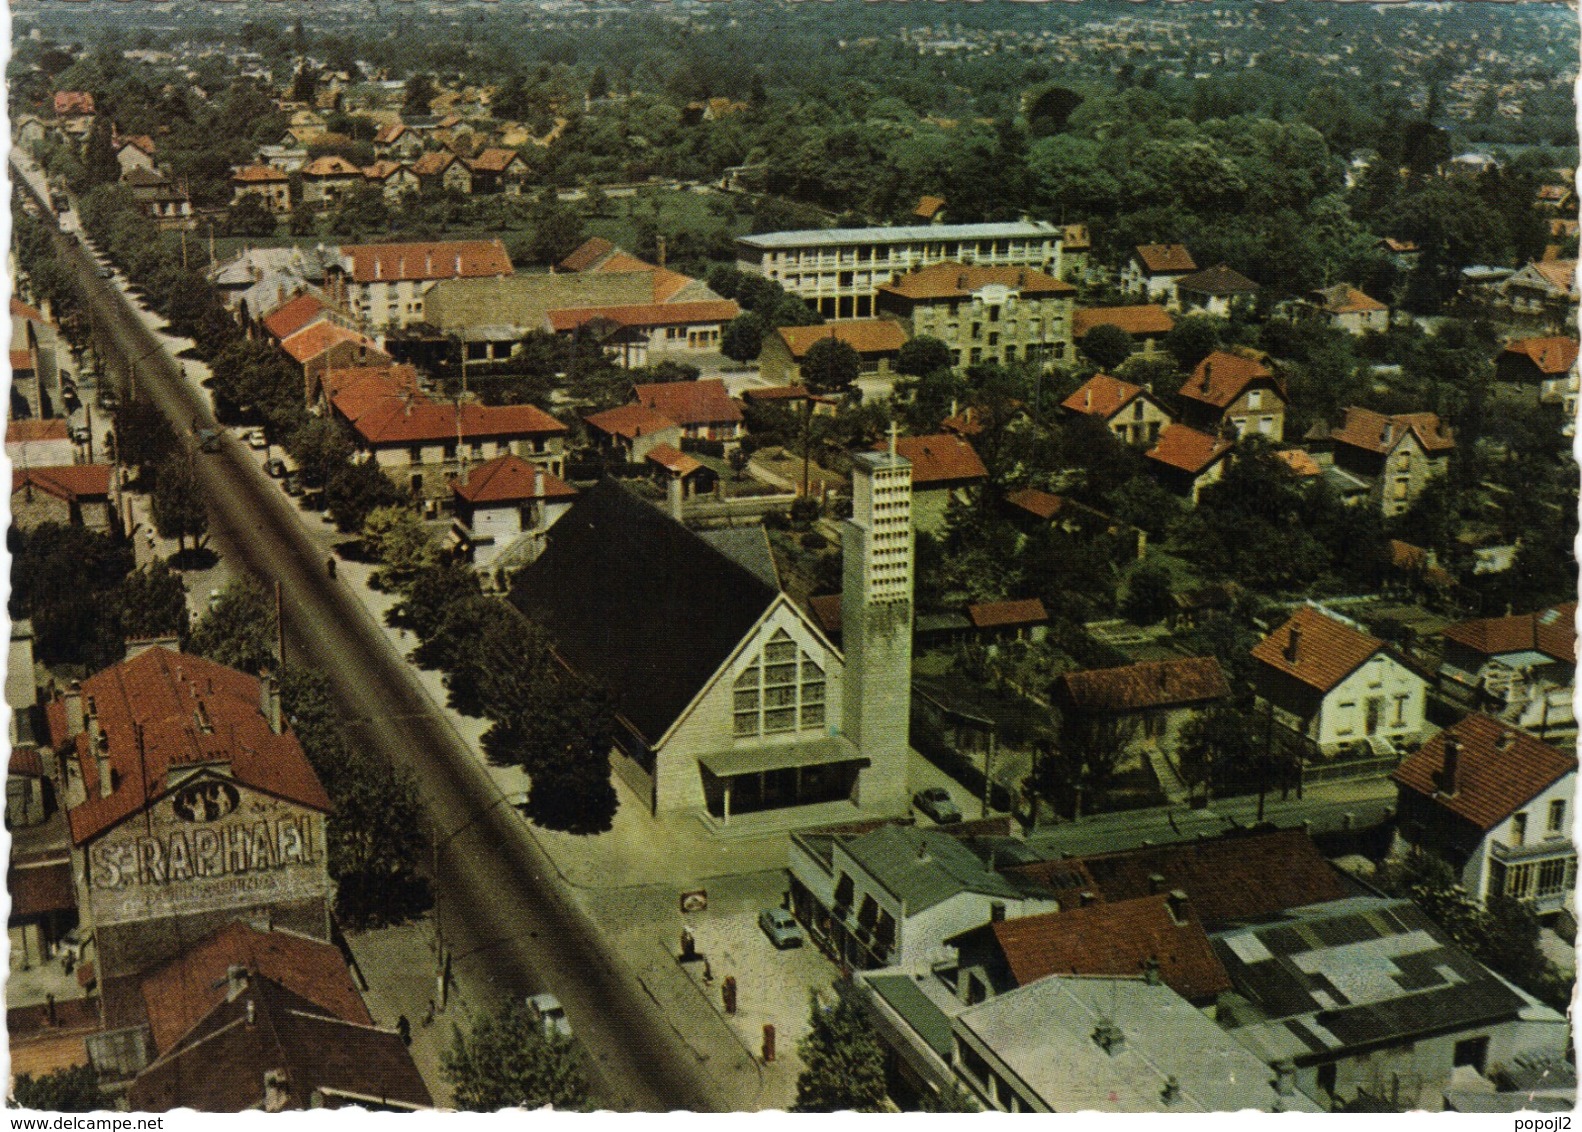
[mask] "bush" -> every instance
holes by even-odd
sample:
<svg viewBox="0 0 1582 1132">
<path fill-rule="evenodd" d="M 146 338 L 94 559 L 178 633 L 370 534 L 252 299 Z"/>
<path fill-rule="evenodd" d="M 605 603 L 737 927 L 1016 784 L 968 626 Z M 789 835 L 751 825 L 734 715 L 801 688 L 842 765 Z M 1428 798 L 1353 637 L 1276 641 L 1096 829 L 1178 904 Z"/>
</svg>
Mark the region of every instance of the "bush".
<svg viewBox="0 0 1582 1132">
<path fill-rule="evenodd" d="M 804 550 L 811 551 L 818 551 L 826 549 L 829 545 L 828 539 L 816 532 L 810 531 L 801 537 L 801 545 Z"/>
<path fill-rule="evenodd" d="M 809 496 L 801 496 L 794 500 L 790 507 L 789 515 L 791 523 L 795 525 L 804 525 L 815 521 L 821 513 L 821 505 L 817 500 Z"/>
</svg>

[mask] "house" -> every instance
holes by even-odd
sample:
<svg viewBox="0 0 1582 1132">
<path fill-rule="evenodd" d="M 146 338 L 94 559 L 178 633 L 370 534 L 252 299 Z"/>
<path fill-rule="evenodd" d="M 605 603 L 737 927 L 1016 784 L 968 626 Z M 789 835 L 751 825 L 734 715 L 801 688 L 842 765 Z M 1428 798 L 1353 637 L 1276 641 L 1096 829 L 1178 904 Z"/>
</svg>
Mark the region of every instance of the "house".
<svg viewBox="0 0 1582 1132">
<path fill-rule="evenodd" d="M 1058 911 L 992 921 L 946 941 L 957 950 L 956 981 L 958 995 L 970 1004 L 1013 991 L 1053 975 L 1092 977 L 1154 977 L 1196 1006 L 1210 1006 L 1232 986 L 1186 894 L 1178 891 L 1109 902 L 1075 900 Z"/>
<path fill-rule="evenodd" d="M 293 295 L 264 314 L 259 324 L 266 334 L 277 342 L 282 342 L 306 328 L 320 322 L 341 323 L 336 317 L 337 312 L 316 293 L 307 290 Z"/>
<path fill-rule="evenodd" d="M 898 438 L 894 449 L 912 464 L 912 516 L 916 530 L 936 534 L 944 531 L 947 513 L 952 503 L 965 504 L 988 478 L 988 472 L 972 445 L 960 437 L 950 434 L 937 434 L 927 436 Z M 875 446 L 876 451 L 889 447 L 886 442 Z"/>
<path fill-rule="evenodd" d="M 1046 221 L 1018 221 L 965 224 L 924 224 L 907 226 L 801 230 L 746 235 L 737 239 L 737 266 L 744 272 L 765 277 L 805 301 L 828 319 L 868 318 L 876 314 L 877 289 L 918 268 L 950 261 L 984 267 L 1026 268 L 1061 276 L 1061 227 Z"/>
<path fill-rule="evenodd" d="M 115 468 L 104 464 L 77 464 L 62 466 L 23 466 L 19 464 L 13 467 L 13 488 L 11 496 L 12 525 L 21 531 L 29 531 L 44 523 L 79 526 L 98 533 L 110 534 L 119 531 L 119 495 L 116 489 Z"/>
<path fill-rule="evenodd" d="M 1178 393 L 1183 423 L 1206 433 L 1233 436 L 1236 440 L 1247 434 L 1255 434 L 1277 443 L 1284 439 L 1283 429 L 1287 399 L 1284 383 L 1260 361 L 1216 349 L 1199 362 Z"/>
<path fill-rule="evenodd" d="M 527 564 L 542 552 L 545 534 L 569 509 L 578 492 L 539 465 L 512 454 L 505 454 L 467 471 L 449 484 L 454 498 L 452 540 L 458 552 L 480 570 Z"/>
<path fill-rule="evenodd" d="M 1335 466 L 1371 484 L 1370 502 L 1389 518 L 1406 512 L 1432 479 L 1445 473 L 1455 445 L 1454 439 L 1436 414 L 1425 412 L 1387 416 L 1365 408 L 1347 407 L 1343 424 L 1331 434 Z"/>
<path fill-rule="evenodd" d="M 121 182 L 128 187 L 141 210 L 165 230 L 189 229 L 194 226 L 191 201 L 186 192 L 178 188 L 163 174 L 154 169 L 134 166 L 122 175 Z"/>
<path fill-rule="evenodd" d="M 1564 385 L 1575 383 L 1579 344 L 1577 338 L 1564 336 L 1514 339 L 1508 342 L 1496 361 L 1496 380 L 1519 389 L 1536 393 L 1542 398 L 1545 393 L 1552 394 Z"/>
<path fill-rule="evenodd" d="M 252 196 L 257 197 L 269 212 L 276 213 L 289 212 L 291 207 L 289 176 L 278 169 L 267 165 L 248 165 L 237 169 L 231 177 L 232 195 L 232 206 L 239 204 L 245 197 Z"/>
<path fill-rule="evenodd" d="M 51 747 L 60 767 L 79 905 L 100 979 L 129 974 L 180 952 L 187 942 L 237 918 L 269 918 L 277 925 L 322 940 L 330 939 L 330 888 L 325 827 L 330 801 L 283 716 L 277 682 L 270 676 L 259 678 L 157 644 L 59 694 L 46 706 Z"/>
<path fill-rule="evenodd" d="M 485 148 L 466 163 L 472 178 L 471 192 L 482 195 L 504 193 L 510 195 L 520 195 L 528 176 L 527 165 L 515 150 L 502 148 Z"/>
<path fill-rule="evenodd" d="M 1259 697 L 1271 705 L 1276 720 L 1328 756 L 1354 745 L 1410 741 L 1424 733 L 1427 682 L 1378 639 L 1331 614 L 1311 606 L 1303 606 L 1250 652 L 1256 663 L 1255 682 Z"/>
<path fill-rule="evenodd" d="M 1199 272 L 1187 248 L 1179 244 L 1149 244 L 1134 247 L 1120 273 L 1119 280 L 1121 289 L 1128 292 L 1139 292 L 1145 301 L 1172 299 L 1177 281 Z"/>
<path fill-rule="evenodd" d="M 1173 292 L 1175 305 L 1189 312 L 1202 313 L 1219 317 L 1228 317 L 1236 305 L 1248 306 L 1255 302 L 1258 290 L 1257 284 L 1224 263 L 1206 270 L 1176 277 Z"/>
<path fill-rule="evenodd" d="M 43 122 L 36 116 L 29 114 L 22 114 L 17 118 L 14 133 L 14 143 L 20 149 L 31 154 L 45 141 L 48 132 Z"/>
<path fill-rule="evenodd" d="M 951 960 L 953 948 L 946 941 L 997 918 L 1012 918 L 1059 910 L 1060 900 L 1036 881 L 1009 877 L 993 868 L 988 850 L 939 829 L 885 823 L 857 832 L 811 832 L 792 835 L 789 863 L 790 908 L 815 943 L 842 964 L 859 970 L 886 967 L 924 968 Z"/>
<path fill-rule="evenodd" d="M 307 165 L 309 158 L 308 150 L 291 140 L 288 144 L 266 145 L 258 147 L 257 154 L 259 162 L 287 173 L 297 172 Z"/>
<path fill-rule="evenodd" d="M 378 188 L 387 203 L 398 204 L 408 197 L 418 195 L 421 191 L 419 178 L 408 165 L 388 159 L 382 159 L 362 169 L 364 180 L 368 185 Z"/>
<path fill-rule="evenodd" d="M 511 601 L 554 638 L 558 655 L 575 671 L 598 680 L 609 690 L 619 725 L 614 767 L 656 814 L 695 813 L 716 829 L 763 811 L 821 804 L 827 813 L 874 816 L 905 811 L 908 695 L 904 673 L 910 671 L 910 634 L 892 631 L 897 619 L 910 624 L 910 545 L 873 542 L 873 495 L 905 529 L 906 467 L 901 461 L 875 460 L 884 476 L 876 488 L 859 457 L 858 502 L 843 542 L 844 553 L 857 557 L 845 573 L 851 614 L 844 657 L 757 566 L 733 558 L 731 546 L 707 541 L 608 479 L 583 492 L 569 512 L 550 530 L 546 552 L 513 579 Z"/>
<path fill-rule="evenodd" d="M 52 104 L 54 116 L 64 123 L 73 120 L 91 118 L 96 113 L 93 94 L 83 91 L 56 91 L 53 96 Z"/>
<path fill-rule="evenodd" d="M 151 1113 L 190 1108 L 203 1112 L 237 1112 L 253 1109 L 276 1112 L 317 1108 L 368 1108 L 387 1111 L 413 1111 L 432 1107 L 433 1101 L 399 1032 L 345 1020 L 266 976 L 248 973 L 243 967 L 235 994 L 214 1006 L 183 1038 L 135 1077 L 126 1095 L 132 1110 Z"/>
<path fill-rule="evenodd" d="M 584 417 L 591 441 L 602 454 L 617 457 L 622 463 L 635 464 L 643 463 L 652 449 L 657 446 L 679 447 L 682 434 L 681 426 L 666 416 L 643 405 L 630 404 Z"/>
<path fill-rule="evenodd" d="M 1087 416 L 1100 421 L 1123 443 L 1146 447 L 1156 444 L 1162 430 L 1173 422 L 1173 417 L 1148 390 L 1141 386 L 1103 374 L 1097 374 L 1086 382 L 1062 403 L 1062 408 L 1072 415 Z"/>
<path fill-rule="evenodd" d="M 561 335 L 575 335 L 579 330 L 595 337 L 603 348 L 615 352 L 622 366 L 633 368 L 651 364 L 667 357 L 717 353 L 724 327 L 742 312 L 734 300 L 716 299 L 692 302 L 642 303 L 624 306 L 554 309 L 547 312 L 547 328 Z"/>
<path fill-rule="evenodd" d="M 1442 632 L 1444 651 L 1439 673 L 1439 690 L 1449 699 L 1466 708 L 1491 711 L 1505 722 L 1535 733 L 1542 739 L 1574 736 L 1577 728 L 1573 707 L 1576 652 L 1576 602 L 1570 602 L 1551 608 L 1518 615 L 1470 620 L 1447 626 Z"/>
<path fill-rule="evenodd" d="M 1398 835 L 1405 844 L 1432 852 L 1450 865 L 1468 894 L 1480 902 L 1499 894 L 1529 902 L 1541 916 L 1573 910 L 1577 858 L 1572 838 L 1577 758 L 1482 713 L 1471 714 L 1438 735 L 1401 763 L 1392 775 L 1398 791 Z"/>
<path fill-rule="evenodd" d="M 1141 558 L 1146 551 L 1147 533 L 1128 523 L 1071 499 L 1033 488 L 1021 488 L 1008 493 L 1005 500 L 1010 519 L 1024 530 L 1030 532 L 1041 527 L 1051 527 L 1081 542 L 1103 541 L 1113 543 L 1112 556 L 1119 566 Z"/>
<path fill-rule="evenodd" d="M 948 261 L 916 269 L 876 288 L 875 312 L 900 321 L 909 337 L 930 336 L 947 343 L 958 367 L 988 362 L 1009 363 L 1026 362 L 1046 366 L 1068 363 L 1073 357 L 1072 325 L 1075 287 L 1060 278 L 1029 267 L 1003 267 Z"/>
<path fill-rule="evenodd" d="M 67 420 L 63 418 L 41 419 L 13 419 L 7 421 L 5 444 L 6 455 L 15 468 L 46 467 L 61 467 L 75 464 L 77 457 L 77 447 L 71 439 Z"/>
<path fill-rule="evenodd" d="M 1036 643 L 1046 638 L 1049 616 L 1041 600 L 1036 597 L 988 602 L 973 603 L 966 606 L 966 616 L 972 631 L 972 639 L 985 646 L 990 655 L 996 654 L 1003 645 L 1014 642 Z"/>
<path fill-rule="evenodd" d="M 942 197 L 930 195 L 923 195 L 914 208 L 911 217 L 921 223 L 930 224 L 944 224 L 946 200 Z"/>
<path fill-rule="evenodd" d="M 393 364 L 393 360 L 379 348 L 372 339 L 327 319 L 314 321 L 280 340 L 281 349 L 303 368 L 305 402 L 310 405 L 318 399 L 323 375 L 327 369 L 354 366 L 377 366 Z"/>
<path fill-rule="evenodd" d="M 970 1006 L 954 995 L 939 975 L 895 968 L 857 974 L 854 987 L 888 1052 L 888 1079 L 900 1102 L 914 1108 L 927 1098 L 964 1094 L 970 1104 L 990 1112 L 1137 1113 L 1260 1111 L 1321 1111 L 1320 1106 L 1296 1089 L 1291 1075 L 1267 1064 L 1158 978 L 1151 975 L 1120 977 L 1055 974 Z"/>
<path fill-rule="evenodd" d="M 120 138 L 115 150 L 115 156 L 123 174 L 134 168 L 153 170 L 155 146 L 153 141 L 145 134 Z"/>
<path fill-rule="evenodd" d="M 817 341 L 833 339 L 851 347 L 858 354 L 861 377 L 892 378 L 895 359 L 908 337 L 906 329 L 898 322 L 883 318 L 832 321 L 821 325 L 777 328 L 764 337 L 759 360 L 760 373 L 764 379 L 779 387 L 804 385 L 803 363 L 809 350 Z"/>
<path fill-rule="evenodd" d="M 341 246 L 342 271 L 347 304 L 367 327 L 400 328 L 425 320 L 425 295 L 441 280 L 503 279 L 515 272 L 505 247 L 499 239 L 467 240 Z"/>
<path fill-rule="evenodd" d="M 332 155 L 315 158 L 300 170 L 302 202 L 305 206 L 320 209 L 327 209 L 353 194 L 363 183 L 362 171 L 344 158 Z"/>
<path fill-rule="evenodd" d="M 718 378 L 666 383 L 643 383 L 633 386 L 632 403 L 651 410 L 681 426 L 682 438 L 715 441 L 732 447 L 742 436 L 742 411 L 739 403 L 728 394 L 724 381 Z"/>
<path fill-rule="evenodd" d="M 1053 702 L 1065 716 L 1109 723 L 1122 729 L 1130 765 L 1140 765 L 1151 749 L 1170 757 L 1178 746 L 1182 727 L 1203 710 L 1230 698 L 1231 691 L 1218 662 L 1212 656 L 1141 662 L 1123 666 L 1064 673 L 1056 679 L 1052 691 Z"/>
<path fill-rule="evenodd" d="M 417 133 L 408 129 L 404 124 L 397 122 L 380 128 L 376 133 L 372 144 L 375 156 L 381 160 L 411 161 L 421 155 L 424 149 L 424 142 Z"/>
<path fill-rule="evenodd" d="M 1069 282 L 1076 282 L 1086 279 L 1091 249 L 1091 238 L 1088 227 L 1082 224 L 1068 224 L 1064 226 L 1061 251 L 1060 277 Z"/>
<path fill-rule="evenodd" d="M 740 395 L 744 407 L 759 406 L 776 407 L 789 412 L 800 414 L 810 410 L 814 416 L 832 416 L 837 415 L 842 398 L 833 395 L 812 393 L 804 384 L 757 386 L 742 388 Z"/>
<path fill-rule="evenodd" d="M 25 401 L 30 415 L 36 418 L 65 415 L 67 408 L 65 399 L 66 383 L 72 378 L 69 346 L 54 321 L 44 313 L 14 297 L 10 300 L 12 393 Z"/>
<path fill-rule="evenodd" d="M 1421 257 L 1421 249 L 1415 242 L 1391 237 L 1382 237 L 1375 246 L 1388 257 L 1393 266 L 1402 271 L 1411 271 L 1415 268 Z"/>
<path fill-rule="evenodd" d="M 465 195 L 472 193 L 473 173 L 463 160 L 446 151 L 438 151 L 425 154 L 412 163 L 411 170 L 417 176 L 422 196 L 432 196 L 447 192 Z"/>
<path fill-rule="evenodd" d="M 1273 919 L 1227 930 L 1211 937 L 1226 970 L 1246 1005 L 1220 1017 L 1232 1036 L 1266 1063 L 1289 1062 L 1299 1090 L 1336 1106 L 1365 1096 L 1398 1108 L 1436 1107 L 1459 1067 L 1486 1076 L 1529 1055 L 1557 1054 L 1567 1043 L 1566 1019 L 1476 962 L 1411 901 L 1361 896 L 1291 909 Z"/>
<path fill-rule="evenodd" d="M 1146 356 L 1155 356 L 1161 351 L 1161 339 L 1175 327 L 1174 319 L 1164 307 L 1156 304 L 1077 309 L 1073 314 L 1072 337 L 1079 344 L 1090 331 L 1100 325 L 1114 326 L 1128 333 L 1138 345 L 1139 352 Z"/>
<path fill-rule="evenodd" d="M 1341 283 L 1312 292 L 1305 301 L 1296 304 L 1296 311 L 1303 316 L 1322 320 L 1331 326 L 1353 335 L 1374 332 L 1382 333 L 1388 329 L 1390 320 L 1389 307 L 1348 284 Z"/>
<path fill-rule="evenodd" d="M 1220 480 L 1233 449 L 1232 443 L 1179 424 L 1170 424 L 1162 431 L 1155 446 L 1145 453 L 1150 469 L 1167 489 L 1196 505 L 1204 488 Z"/>
<path fill-rule="evenodd" d="M 712 468 L 693 457 L 668 444 L 658 444 L 650 449 L 645 460 L 655 482 L 665 490 L 670 513 L 677 521 L 681 521 L 684 500 L 714 491 L 719 479 L 718 473 Z"/>
<path fill-rule="evenodd" d="M 1568 326 L 1575 327 L 1575 311 L 1578 295 L 1576 284 L 1577 262 L 1575 258 L 1530 262 L 1497 284 L 1495 304 L 1515 318 L 1556 331 Z"/>
<path fill-rule="evenodd" d="M 400 391 L 391 381 L 383 392 L 369 393 L 354 387 L 330 399 L 336 416 L 348 424 L 357 450 L 418 498 L 449 498 L 449 481 L 462 472 L 464 465 L 513 454 L 558 476 L 563 475 L 565 425 L 532 405 L 489 406 L 475 403 L 436 403 L 419 394 Z"/>
</svg>

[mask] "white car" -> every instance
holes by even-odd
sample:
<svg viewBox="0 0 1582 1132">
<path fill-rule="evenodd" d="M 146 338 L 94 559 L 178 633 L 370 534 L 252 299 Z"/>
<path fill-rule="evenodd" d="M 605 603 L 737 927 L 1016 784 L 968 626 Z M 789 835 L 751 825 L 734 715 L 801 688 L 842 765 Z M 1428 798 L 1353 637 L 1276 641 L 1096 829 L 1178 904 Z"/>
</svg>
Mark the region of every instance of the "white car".
<svg viewBox="0 0 1582 1132">
<path fill-rule="evenodd" d="M 265 450 L 268 446 L 267 436 L 262 428 L 257 428 L 247 431 L 246 440 L 250 448 L 257 450 Z"/>
<path fill-rule="evenodd" d="M 572 1028 L 563 1007 L 555 995 L 548 993 L 542 993 L 528 997 L 526 1001 L 527 1008 L 534 1021 L 538 1023 L 546 1037 L 557 1034 L 568 1039 L 572 1037 Z"/>
</svg>

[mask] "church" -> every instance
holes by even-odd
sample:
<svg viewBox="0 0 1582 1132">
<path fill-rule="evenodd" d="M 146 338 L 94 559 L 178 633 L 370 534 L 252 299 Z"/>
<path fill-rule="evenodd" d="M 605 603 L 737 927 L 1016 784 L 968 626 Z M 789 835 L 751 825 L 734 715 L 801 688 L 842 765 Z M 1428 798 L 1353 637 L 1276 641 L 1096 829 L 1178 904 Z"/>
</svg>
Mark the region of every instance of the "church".
<svg viewBox="0 0 1582 1132">
<path fill-rule="evenodd" d="M 603 684 L 616 706 L 620 729 L 615 768 L 657 815 L 704 811 L 722 825 L 734 815 L 845 800 L 872 814 L 895 814 L 907 808 L 913 576 L 910 463 L 893 451 L 858 453 L 853 472 L 853 516 L 843 525 L 843 653 L 781 589 L 766 536 L 760 527 L 695 533 L 610 480 L 585 492 L 550 532 L 546 550 L 514 580 L 511 601 L 550 633 L 560 656 L 572 669 Z"/>
</svg>

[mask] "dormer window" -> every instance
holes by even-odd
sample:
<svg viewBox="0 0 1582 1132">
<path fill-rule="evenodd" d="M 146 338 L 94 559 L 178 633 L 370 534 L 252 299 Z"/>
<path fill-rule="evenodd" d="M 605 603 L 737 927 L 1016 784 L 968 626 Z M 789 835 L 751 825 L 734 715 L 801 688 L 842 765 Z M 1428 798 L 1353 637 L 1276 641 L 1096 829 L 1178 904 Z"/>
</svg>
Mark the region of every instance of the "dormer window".
<svg viewBox="0 0 1582 1132">
<path fill-rule="evenodd" d="M 1262 399 L 1263 391 L 1255 389 L 1247 392 L 1247 402 L 1249 409 L 1257 410 L 1262 408 Z"/>
</svg>

